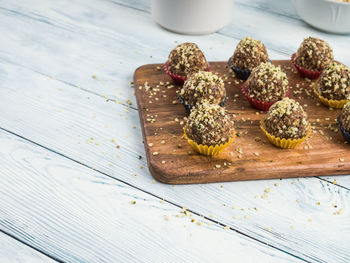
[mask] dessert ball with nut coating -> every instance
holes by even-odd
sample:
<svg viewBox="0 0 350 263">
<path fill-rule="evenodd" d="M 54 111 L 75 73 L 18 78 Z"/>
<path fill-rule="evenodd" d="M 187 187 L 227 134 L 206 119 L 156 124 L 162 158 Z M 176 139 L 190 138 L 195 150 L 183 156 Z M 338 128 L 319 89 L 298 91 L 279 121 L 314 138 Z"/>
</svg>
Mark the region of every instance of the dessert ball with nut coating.
<svg viewBox="0 0 350 263">
<path fill-rule="evenodd" d="M 320 95 L 325 98 L 335 100 L 343 100 L 350 99 L 350 68 L 343 64 L 332 62 L 326 69 L 325 68 L 317 81 L 316 86 Z"/>
<path fill-rule="evenodd" d="M 239 69 L 253 70 L 257 66 L 261 63 L 268 61 L 268 56 L 266 48 L 262 42 L 258 40 L 254 39 L 250 37 L 244 37 L 238 44 L 230 60 L 231 65 Z"/>
<path fill-rule="evenodd" d="M 192 111 L 188 118 L 185 128 L 186 133 L 188 138 L 199 144 L 211 146 L 212 145 L 217 145 L 224 144 L 230 141 L 234 134 L 234 123 L 232 118 L 224 108 L 214 104 L 204 103 L 191 110 Z"/>
<path fill-rule="evenodd" d="M 333 51 L 329 44 L 325 41 L 317 38 L 309 37 L 304 39 L 297 51 L 295 56 L 295 60 L 296 64 L 297 64 L 303 68 L 314 71 L 321 71 L 327 67 L 333 60 Z"/>
<path fill-rule="evenodd" d="M 349 133 L 350 131 L 350 102 L 349 102 L 345 104 L 340 115 L 340 121 L 343 128 L 343 129 Z"/>
<path fill-rule="evenodd" d="M 248 96 L 263 102 L 274 102 L 282 99 L 287 96 L 288 88 L 288 81 L 286 73 L 282 71 L 280 67 L 275 66 L 269 62 L 265 63 L 262 63 L 254 69 L 245 84 L 246 85 L 245 90 Z"/>
<path fill-rule="evenodd" d="M 201 70 L 205 71 L 209 68 L 205 57 L 203 53 L 195 43 L 182 43 L 177 46 L 173 49 L 169 55 L 168 60 L 168 70 L 173 74 L 182 76 L 187 77 L 193 73 L 197 72 Z"/>
<path fill-rule="evenodd" d="M 309 128 L 309 124 L 307 120 L 307 115 L 300 104 L 296 101 L 287 97 L 282 100 L 277 102 L 271 106 L 264 121 L 264 124 L 267 132 L 277 137 L 288 139 L 297 139 L 302 138 L 306 136 Z"/>
<path fill-rule="evenodd" d="M 216 75 L 210 72 L 204 71 L 199 71 L 199 72 L 192 74 L 185 82 L 182 88 L 179 92 L 179 95 L 185 104 L 193 106 L 197 104 L 197 103 L 201 103 L 205 101 L 212 104 L 218 104 L 222 103 L 225 99 L 226 95 L 226 91 L 224 85 L 224 83 L 222 79 Z"/>
</svg>

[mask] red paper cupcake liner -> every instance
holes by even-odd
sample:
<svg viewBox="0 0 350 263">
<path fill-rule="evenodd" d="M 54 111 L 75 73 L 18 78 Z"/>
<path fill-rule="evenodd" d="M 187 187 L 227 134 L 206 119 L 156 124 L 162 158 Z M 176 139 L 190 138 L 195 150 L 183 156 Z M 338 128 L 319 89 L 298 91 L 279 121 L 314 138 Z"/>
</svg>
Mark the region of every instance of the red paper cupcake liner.
<svg viewBox="0 0 350 263">
<path fill-rule="evenodd" d="M 252 106 L 257 109 L 265 111 L 268 111 L 271 106 L 275 103 L 278 101 L 270 102 L 263 102 L 259 100 L 253 98 L 249 96 L 246 92 L 246 85 L 244 82 L 241 87 L 241 90 L 244 95 Z M 289 96 L 290 93 L 288 89 L 287 92 L 286 97 L 290 97 Z"/>
<path fill-rule="evenodd" d="M 298 65 L 295 60 L 296 54 L 294 53 L 291 58 L 291 61 L 298 71 L 301 76 L 304 77 L 311 79 L 315 79 L 319 78 L 319 77 L 322 72 L 320 71 L 314 71 L 306 69 Z"/>
<path fill-rule="evenodd" d="M 183 84 L 184 82 L 187 78 L 184 76 L 176 75 L 172 73 L 168 70 L 168 60 L 164 65 L 164 70 L 173 80 L 176 84 Z"/>
<path fill-rule="evenodd" d="M 184 81 L 188 78 L 186 76 L 176 75 L 170 72 L 168 68 L 168 60 L 164 65 L 163 67 L 165 72 L 171 77 L 176 84 L 183 85 Z M 210 65 L 207 61 L 207 71 L 210 71 Z"/>
</svg>

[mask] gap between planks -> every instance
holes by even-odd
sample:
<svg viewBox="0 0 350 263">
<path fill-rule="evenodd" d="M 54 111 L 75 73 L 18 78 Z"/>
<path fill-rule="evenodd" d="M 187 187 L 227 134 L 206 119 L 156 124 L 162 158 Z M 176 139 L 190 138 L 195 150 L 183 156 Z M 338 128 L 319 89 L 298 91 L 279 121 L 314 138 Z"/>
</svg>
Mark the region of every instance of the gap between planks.
<svg viewBox="0 0 350 263">
<path fill-rule="evenodd" d="M 49 258 L 54 261 L 62 263 L 64 262 L 55 257 L 50 255 L 43 251 L 24 241 L 9 233 L 1 229 L 0 228 L 0 233 L 2 233 L 8 237 L 16 241 L 29 248 L 29 249 L 33 249 L 35 251 L 48 258 Z"/>
<path fill-rule="evenodd" d="M 261 225 L 259 221 L 258 221 L 246 224 L 242 222 L 237 223 L 231 222 L 230 217 L 232 216 L 231 212 L 230 215 L 225 215 L 225 211 L 223 211 L 223 217 L 219 217 L 222 222 L 222 218 L 224 218 L 225 224 L 228 225 L 233 225 L 233 228 L 236 228 L 245 233 L 252 233 L 253 236 L 259 239 L 261 239 L 265 241 L 287 250 L 291 252 L 292 253 L 297 253 L 298 255 L 299 256 L 304 258 L 304 255 L 308 255 L 308 252 L 303 250 L 302 247 L 292 248 L 291 250 L 290 246 L 292 243 L 292 245 L 299 241 L 300 235 L 295 238 L 297 239 L 294 238 L 294 234 L 288 232 L 289 227 L 285 224 L 287 222 L 282 219 L 289 221 L 287 218 L 280 218 L 284 222 L 283 231 L 275 232 L 275 231 L 266 235 L 266 229 Z M 167 196 L 168 200 L 172 200 L 177 203 L 179 202 L 177 197 L 173 195 L 175 193 L 171 191 L 173 190 L 161 185 L 157 187 L 156 187 L 154 191 L 160 196 Z M 185 203 L 189 207 L 196 207 L 197 211 L 203 208 L 201 205 L 201 201 L 195 199 L 194 203 L 185 197 L 185 200 L 184 200 L 179 203 Z M 143 188 L 146 186 L 142 183 L 145 183 L 148 187 L 148 189 L 153 189 L 149 179 L 148 174 L 144 168 L 144 170 L 143 175 L 147 176 L 148 184 L 147 184 L 147 181 L 143 181 L 142 178 L 138 178 L 138 182 L 134 181 L 135 183 L 136 184 Z M 81 97 L 80 93 L 82 93 L 78 90 L 74 89 L 66 89 L 68 90 L 72 90 L 69 92 L 73 94 L 68 96 L 76 99 Z M 101 99 L 100 97 L 92 97 L 98 99 L 92 100 L 96 102 L 96 107 L 97 108 L 93 107 L 94 111 L 98 109 L 105 111 L 108 113 L 108 110 L 103 107 L 103 109 L 97 106 L 101 104 L 97 101 Z M 312 242 L 313 244 L 312 235 L 309 230 L 306 234 L 302 233 L 302 234 L 301 238 L 305 238 L 310 241 L 313 246 Z M 109 174 L 113 174 L 113 170 L 108 169 L 108 167 L 100 166 L 99 167 L 99 168 Z M 316 251 L 310 259 L 318 261 L 320 261 L 318 256 L 316 255 L 320 253 L 320 251 Z M 133 152 L 133 154 L 132 155 L 128 154 L 131 161 L 131 158 L 135 158 L 139 152 L 142 152 L 139 148 L 141 148 L 141 147 L 137 147 L 138 151 L 138 152 Z M 137 114 L 138 113 L 132 112 L 133 118 L 133 123 L 138 122 L 138 118 Z M 56 145 L 51 145 L 51 148 L 57 149 L 57 148 L 61 149 L 62 150 L 59 151 L 64 152 L 68 155 L 70 155 L 62 149 L 60 147 L 60 145 L 54 144 Z M 227 202 L 224 200 L 220 201 L 220 196 L 225 196 L 225 191 L 219 194 L 221 195 L 216 197 L 218 202 Z M 230 184 L 226 185 L 229 187 L 233 187 L 230 191 L 236 188 L 235 186 L 238 185 L 238 189 L 240 188 L 239 185 L 243 185 L 238 183 L 239 184 Z M 204 208 L 204 209 L 204 212 L 200 212 L 200 214 L 203 214 L 210 215 L 212 211 L 209 210 Z M 205 189 L 209 190 L 210 191 L 217 187 L 215 185 L 211 186 L 209 184 L 207 188 L 205 185 Z M 267 218 L 266 216 L 264 217 L 270 221 L 274 221 L 273 218 L 273 214 L 270 213 L 269 217 Z M 267 182 L 261 181 L 256 183 L 257 185 L 261 185 L 268 184 L 268 181 L 264 180 Z M 314 182 L 313 187 L 317 188 L 317 183 L 318 182 L 319 182 L 323 183 L 323 181 L 317 180 L 315 180 L 316 182 Z M 86 162 L 90 164 L 92 167 L 95 164 L 92 159 L 91 161 L 87 160 Z M 198 190 L 203 186 L 193 186 L 195 187 L 190 187 L 194 190 Z M 46 145 L 46 143 L 41 142 L 40 138 L 35 137 L 34 135 L 35 141 L 39 141 L 44 145 Z M 20 134 L 22 133 L 22 130 L 17 130 L 15 125 L 14 127 L 19 135 Z M 328 194 L 334 194 L 334 191 L 338 193 L 339 191 L 332 189 L 330 193 Z M 125 177 L 121 176 L 124 180 L 126 180 L 130 182 L 129 177 Z M 307 193 L 305 195 L 311 197 L 307 194 L 313 189 L 309 187 Z M 62 95 L 63 101 L 60 101 L 60 104 L 65 101 L 65 95 Z M 79 156 L 73 153 L 76 159 L 80 160 Z M 215 213 L 221 213 L 220 210 L 225 210 L 223 209 L 217 210 L 217 207 Z M 43 109 L 46 109 L 45 104 L 41 104 L 39 103 L 38 105 L 44 106 Z M 322 196 L 320 192 L 316 195 L 318 198 Z M 34 82 L 38 85 L 44 85 L 40 82 Z M 115 107 L 121 110 L 122 107 L 115 105 Z M 54 91 L 54 86 L 52 86 L 52 91 L 51 89 L 50 94 Z M 273 213 L 278 213 L 278 208 L 277 210 L 274 209 Z M 26 74 L 19 74 L 25 78 Z M 278 240 L 277 245 L 274 240 L 274 238 Z M 239 198 L 237 195 L 238 201 L 244 201 Z M 117 177 L 119 177 L 116 173 L 112 175 Z M 34 125 L 33 127 L 29 127 L 29 129 L 34 128 L 36 127 Z M 10 129 L 10 127 L 7 128 L 12 131 L 12 125 Z M 288 244 L 287 245 L 279 244 L 282 243 L 280 242 Z M 270 222 L 269 224 L 265 225 L 266 226 L 271 226 Z M 60 84 L 59 86 L 61 86 L 62 85 L 58 81 L 57 84 Z M 22 97 L 17 97 L 17 101 Z M 308 184 L 308 180 L 303 181 Z M 168 191 L 169 189 L 169 193 L 170 197 L 168 198 Z M 304 212 L 303 216 L 308 216 Z M 60 105 L 52 104 L 57 107 Z M 138 183 L 141 179 L 142 184 Z M 109 108 L 113 106 L 114 105 L 109 105 Z M 248 206 L 248 204 L 245 204 L 244 207 Z M 17 73 L 19 73 L 18 68 L 16 72 Z M 16 117 L 20 118 L 20 114 Z M 40 129 L 36 131 L 40 133 Z M 123 168 L 125 171 L 129 170 L 124 168 Z M 256 232 L 254 231 L 256 231 L 260 234 L 255 234 Z M 285 237 L 284 235 L 286 232 L 287 236 Z M 299 251 L 303 251 L 303 253 L 297 252 Z M 62 131 L 64 135 L 65 134 L 63 129 Z M 215 195 L 215 191 L 213 196 L 212 197 L 216 196 Z M 280 209 L 284 206 L 280 206 L 280 207 L 279 210 Z M 290 242 L 286 243 L 288 240 L 288 238 Z M 285 201 L 289 200 L 288 197 Z M 345 207 L 349 207 L 346 205 L 345 203 Z M 299 210 L 303 212 L 303 209 Z M 285 214 L 288 214 L 287 210 Z M 181 191 L 176 193 L 181 193 Z M 192 196 L 192 198 L 195 197 L 196 196 Z M 293 210 L 295 211 L 293 212 L 299 212 L 297 211 Z M 278 193 L 282 194 L 283 197 L 283 193 Z M 249 198 L 248 202 L 250 203 Z M 250 204 L 249 204 L 250 207 L 252 205 Z M 109 119 L 110 121 L 113 119 Z M 161 192 L 157 192 L 159 190 Z M 209 201 L 210 204 L 210 200 L 206 200 Z M 344 250 L 342 251 L 346 251 L 348 250 Z M 37 102 L 39 101 L 34 100 Z M 10 108 L 13 110 L 15 109 Z M 248 196 L 243 195 L 246 197 Z M 272 237 L 272 240 L 268 240 L 271 239 Z M 79 109 L 81 109 L 80 106 Z M 302 185 L 299 186 L 302 187 Z M 189 187 L 188 190 L 190 190 Z M 42 78 L 44 77 L 39 77 Z M 29 95 L 31 94 L 30 92 Z M 56 96 L 58 95 L 57 93 Z M 49 99 L 48 102 L 50 101 Z M 274 223 L 273 226 L 275 225 Z M 253 228 L 255 229 L 250 229 Z M 304 240 L 306 239 L 301 239 Z M 324 245 L 326 244 L 321 244 Z M 143 149 L 143 145 L 142 148 Z"/>
<path fill-rule="evenodd" d="M 113 177 L 106 173 L 81 162 L 70 157 L 57 151 L 56 151 L 29 139 L 1 127 L 0 126 L 0 130 L 1 130 L 12 135 L 20 138 L 33 144 L 60 156 L 71 161 L 97 172 L 104 176 L 125 184 L 137 190 L 141 191 L 154 197 L 169 204 L 178 208 L 183 209 L 183 206 L 165 199 L 157 195 L 139 187 L 135 186 L 131 184 L 126 181 Z M 230 226 L 229 227 L 230 230 L 255 241 L 282 252 L 301 260 L 305 262 L 311 262 L 292 253 L 287 251 L 251 236 Z M 201 214 L 190 208 L 186 210 L 195 215 L 203 218 L 211 222 L 219 225 L 223 227 L 227 227 L 227 225 L 219 221 L 209 217 Z M 21 242 L 51 258 L 59 262 L 62 262 L 58 259 L 50 256 L 30 245 L 23 242 Z M 0 231 L 4 232 L 5 234 L 9 235 L 19 241 L 18 239 L 0 229 Z"/>
<path fill-rule="evenodd" d="M 264 11 L 264 12 L 273 14 L 290 18 L 300 21 L 302 21 L 302 19 L 298 16 L 295 15 L 291 13 L 284 13 L 280 12 L 270 9 L 266 8 L 262 6 L 258 6 L 251 4 L 249 4 L 249 1 L 241 1 L 237 0 L 239 1 L 235 1 L 235 5 L 247 7 L 258 10 Z M 142 6 L 140 5 L 137 7 L 130 5 L 126 2 L 121 2 L 117 0 L 104 0 L 121 6 L 130 8 L 147 13 L 150 13 L 150 9 L 151 9 L 150 5 L 148 5 L 149 1 L 148 2 L 144 2 L 146 3 L 145 6 L 147 5 L 147 9 L 142 9 Z"/>
<path fill-rule="evenodd" d="M 108 102 L 108 101 L 112 101 L 116 103 L 120 100 L 120 102 L 122 98 L 116 96 L 116 98 L 115 99 L 107 98 L 101 94 L 88 89 L 82 88 L 72 83 L 59 78 L 55 78 L 55 80 L 69 86 L 80 90 L 104 99 Z M 34 69 L 30 68 L 27 67 L 21 64 L 19 64 L 15 62 L 10 61 L 1 57 L 0 56 L 0 61 L 1 61 L 14 65 L 18 67 L 21 67 L 28 70 L 38 74 L 42 76 L 44 76 L 48 78 L 52 78 L 49 75 Z M 138 112 L 138 108 L 128 104 L 121 102 L 122 103 L 118 103 L 119 104 L 134 110 Z"/>
<path fill-rule="evenodd" d="M 253 12 L 259 12 L 264 13 L 268 15 L 277 16 L 295 22 L 295 24 L 298 24 L 297 28 L 307 30 L 310 36 L 310 32 L 320 38 L 324 38 L 326 33 L 322 31 L 316 30 L 312 27 L 308 25 L 301 19 L 297 16 L 290 14 L 292 12 L 277 12 L 265 7 L 257 6 L 253 4 L 246 4 L 246 2 L 240 1 L 235 3 L 239 8 L 243 8 L 251 10 Z M 221 30 L 213 34 L 215 34 L 231 38 L 232 39 L 239 40 L 244 36 L 235 36 L 230 34 L 237 32 L 237 25 L 235 25 L 234 20 Z M 124 7 L 128 7 L 135 10 L 144 12 L 149 14 L 151 9 L 147 6 L 148 8 L 143 9 L 141 4 L 140 7 L 136 8 L 128 4 L 123 1 L 118 0 L 114 1 L 106 0 L 109 2 Z M 291 56 L 291 54 L 295 52 L 294 48 L 290 50 L 290 47 L 286 49 L 288 51 L 283 51 L 279 49 L 274 45 L 274 41 L 271 42 L 267 41 L 269 45 L 268 48 L 270 50 L 280 54 L 285 55 Z M 289 24 L 288 21 L 283 21 L 285 25 Z M 266 44 L 266 38 L 265 40 L 258 38 Z M 339 38 L 336 34 L 335 36 L 338 40 Z M 329 37 L 326 41 L 330 41 Z M 344 53 L 346 49 L 345 47 Z"/>
<path fill-rule="evenodd" d="M 62 82 L 63 82 L 63 81 L 62 80 Z M 78 87 L 77 86 L 77 88 L 78 88 Z"/>
<path fill-rule="evenodd" d="M 258 244 L 262 244 L 272 249 L 277 249 L 277 251 L 281 252 L 289 256 L 291 256 L 297 259 L 306 262 L 310 262 L 293 254 L 280 249 L 270 245 L 268 243 L 264 242 L 261 241 L 244 234 L 242 234 L 242 235 L 248 239 L 246 240 L 252 239 L 252 241 L 256 241 Z M 19 138 L 24 141 L 34 145 L 40 148 L 43 148 L 49 152 L 55 155 L 57 155 L 63 159 L 67 159 L 67 157 L 59 153 L 48 150 L 46 147 L 42 147 L 42 146 L 36 143 L 26 139 L 20 136 L 18 136 L 8 131 L 4 130 L 0 128 L 4 133 L 7 133 L 16 138 Z M 241 234 L 239 231 L 235 231 L 232 227 L 229 228 L 225 225 L 221 223 L 214 220 L 209 219 L 199 214 L 195 213 L 190 210 L 186 209 L 188 211 L 194 215 L 199 217 L 200 218 L 205 219 L 215 224 L 215 225 L 223 227 L 226 231 L 227 230 L 229 229 L 234 231 L 238 234 Z M 165 202 L 169 205 L 173 207 L 174 206 L 178 208 L 183 209 L 183 208 L 176 205 L 163 199 L 162 198 L 162 203 Z M 99 173 L 108 177 L 110 177 L 108 175 L 95 169 L 92 169 L 94 172 Z M 153 197 L 158 200 L 159 198 L 153 194 L 142 191 L 141 191 Z M 124 183 L 124 184 L 129 186 L 134 189 L 139 190 L 141 190 L 127 183 Z M 18 239 L 12 235 L 7 233 L 6 231 L 0 230 L 2 232 L 16 239 Z M 78 162 L 73 160 L 69 159 L 67 160 L 75 162 L 76 164 L 80 165 L 82 164 Z M 119 182 L 123 183 L 121 180 L 120 180 L 113 178 L 107 178 L 109 179 L 113 179 Z M 59 262 L 64 262 L 56 258 L 53 258 Z M 91 169 L 90 167 L 86 166 L 83 167 L 86 168 Z M 25 244 L 27 244 L 26 243 L 19 240 L 21 242 Z M 104 176 L 100 177 L 104 179 Z M 40 250 L 36 249 L 36 250 L 41 252 Z M 28 245 L 31 247 L 33 246 Z"/>
<path fill-rule="evenodd" d="M 117 99 L 107 99 L 102 95 L 98 93 L 82 88 L 81 88 L 74 84 L 61 79 L 54 78 L 56 80 L 64 84 L 83 91 L 96 96 L 107 100 L 108 101 L 112 101 L 117 102 Z M 2 58 L 0 60 L 1 60 L 7 63 L 10 63 L 16 66 L 25 68 L 26 69 L 35 73 L 39 74 L 48 78 L 50 78 L 50 76 L 46 74 L 33 69 L 32 69 L 20 64 L 11 62 Z M 38 145 L 56 153 L 58 153 L 53 149 L 47 148 L 46 146 L 38 144 L 35 142 L 30 140 L 30 139 L 23 137 L 21 137 L 22 135 L 17 134 L 5 129 L 1 127 L 0 128 L 1 129 L 11 133 L 22 138 Z M 120 104 L 133 110 L 138 111 L 138 108 L 127 104 L 125 103 L 120 103 Z M 313 177 L 318 179 L 329 183 L 333 183 L 333 182 L 327 179 L 323 178 L 319 176 L 313 176 Z M 350 188 L 343 186 L 339 184 L 334 184 L 337 186 L 347 190 L 350 190 Z M 83 165 L 86 165 L 82 163 L 73 159 L 71 159 Z M 95 168 L 89 167 L 93 170 Z M 66 158 L 71 158 L 67 156 L 66 156 Z"/>
<path fill-rule="evenodd" d="M 106 1 L 114 4 L 120 6 L 131 9 L 149 14 L 151 13 L 147 10 L 144 10 L 140 8 L 136 8 L 123 3 L 108 0 L 104 0 Z M 217 31 L 217 32 L 213 33 L 216 34 L 233 39 L 238 41 L 242 40 L 240 38 Z M 269 47 L 269 50 L 273 50 L 273 51 L 282 55 L 292 56 L 291 55 L 290 53 L 281 51 L 275 48 L 273 48 Z M 249 5 L 239 4 L 244 7 L 248 7 L 259 10 L 262 10 L 267 11 L 264 9 L 260 9 Z M 277 14 L 281 16 L 283 16 L 283 15 L 276 13 Z M 267 13 L 271 13 L 273 12 L 269 12 Z M 299 19 L 294 18 L 297 20 Z"/>
</svg>

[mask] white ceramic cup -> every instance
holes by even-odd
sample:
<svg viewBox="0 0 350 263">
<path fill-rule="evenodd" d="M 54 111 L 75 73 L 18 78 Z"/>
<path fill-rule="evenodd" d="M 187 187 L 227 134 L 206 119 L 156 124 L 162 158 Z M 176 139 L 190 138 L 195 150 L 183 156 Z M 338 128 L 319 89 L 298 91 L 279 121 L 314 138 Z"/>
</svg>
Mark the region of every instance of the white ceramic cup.
<svg viewBox="0 0 350 263">
<path fill-rule="evenodd" d="M 341 34 L 346 34 L 350 33 L 350 3 L 338 2 L 331 0 L 293 0 L 294 5 L 299 15 L 304 21 L 313 26 L 319 29 L 329 32 Z"/>
<path fill-rule="evenodd" d="M 152 0 L 152 17 L 158 24 L 167 29 L 178 33 L 191 34 L 207 34 L 215 32 L 229 23 L 232 17 L 233 5 L 233 0 Z"/>
</svg>

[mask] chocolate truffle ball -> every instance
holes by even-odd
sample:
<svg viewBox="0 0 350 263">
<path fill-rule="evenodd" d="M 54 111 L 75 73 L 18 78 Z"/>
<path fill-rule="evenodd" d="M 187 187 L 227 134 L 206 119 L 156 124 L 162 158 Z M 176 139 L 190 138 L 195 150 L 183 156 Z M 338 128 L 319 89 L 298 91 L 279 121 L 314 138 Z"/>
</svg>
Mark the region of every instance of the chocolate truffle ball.
<svg viewBox="0 0 350 263">
<path fill-rule="evenodd" d="M 350 68 L 342 64 L 332 62 L 322 73 L 318 80 L 316 84 L 319 94 L 323 97 L 329 99 L 337 100 L 341 100 L 350 99 Z"/>
<path fill-rule="evenodd" d="M 179 94 L 186 104 L 193 106 L 204 101 L 213 104 L 219 104 L 223 102 L 225 98 L 226 94 L 226 89 L 225 91 L 224 83 L 222 79 L 216 75 L 210 72 L 200 71 L 191 75 L 185 82 L 182 89 L 180 90 Z"/>
<path fill-rule="evenodd" d="M 234 122 L 225 109 L 216 104 L 203 103 L 192 110 L 187 121 L 185 130 L 188 138 L 194 141 L 198 144 L 209 145 L 207 146 L 214 145 L 224 144 L 230 141 L 230 140 L 234 135 Z"/>
<path fill-rule="evenodd" d="M 280 100 L 285 97 L 286 97 L 288 89 L 288 80 L 285 72 L 283 72 L 279 66 L 277 67 L 268 62 L 269 63 L 262 63 L 257 67 L 253 70 L 250 76 L 246 82 L 246 92 L 249 97 L 259 100 L 263 102 L 272 102 Z"/>
<path fill-rule="evenodd" d="M 263 62 L 268 62 L 268 56 L 266 48 L 262 42 L 249 37 L 245 37 L 239 42 L 233 55 L 230 59 L 231 65 L 239 69 L 251 70 Z"/>
<path fill-rule="evenodd" d="M 350 132 L 350 102 L 349 102 L 345 104 L 342 110 L 340 117 L 340 121 L 343 128 L 345 130 L 348 132 Z"/>
<path fill-rule="evenodd" d="M 317 38 L 311 37 L 307 37 L 309 38 L 305 38 L 296 53 L 295 62 L 300 66 L 306 69 L 316 71 L 321 71 L 327 67 L 333 60 L 333 53 L 332 49 L 328 43 L 323 40 Z"/>
<path fill-rule="evenodd" d="M 288 139 L 296 139 L 301 138 L 306 136 L 309 128 L 309 125 L 307 119 L 307 115 L 300 104 L 294 100 L 289 98 L 285 98 L 282 100 L 277 102 L 271 106 L 264 121 L 267 132 L 277 137 Z"/>
<path fill-rule="evenodd" d="M 186 77 L 193 73 L 197 72 L 202 69 L 203 71 L 207 70 L 208 66 L 206 59 L 203 53 L 195 43 L 184 43 L 175 47 L 171 52 L 168 58 L 168 68 L 170 72 L 176 75 L 184 76 Z"/>
</svg>

